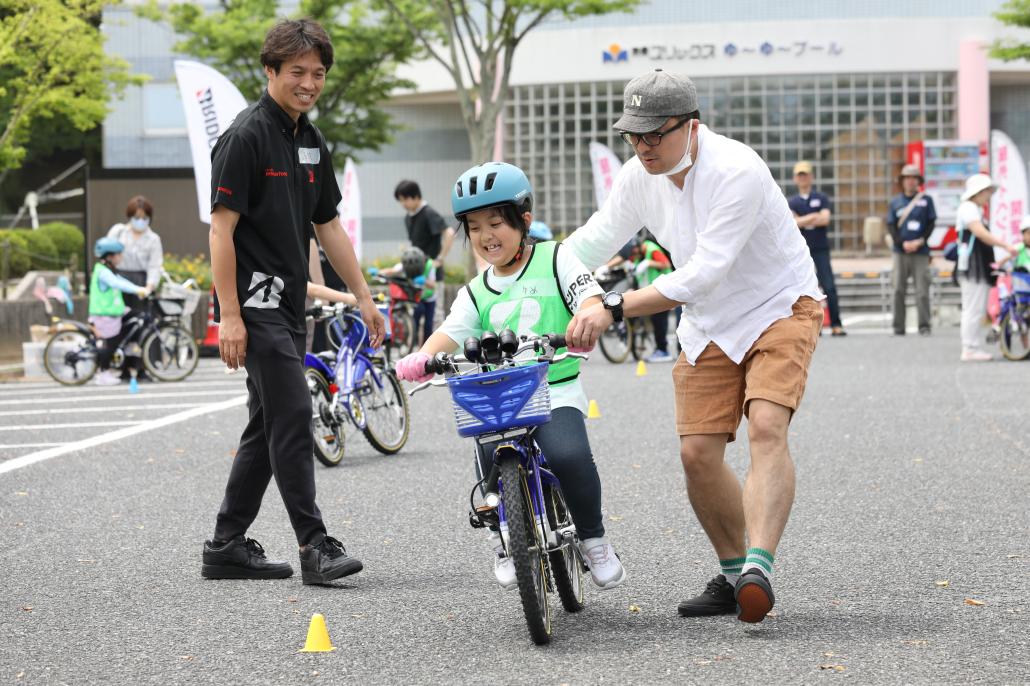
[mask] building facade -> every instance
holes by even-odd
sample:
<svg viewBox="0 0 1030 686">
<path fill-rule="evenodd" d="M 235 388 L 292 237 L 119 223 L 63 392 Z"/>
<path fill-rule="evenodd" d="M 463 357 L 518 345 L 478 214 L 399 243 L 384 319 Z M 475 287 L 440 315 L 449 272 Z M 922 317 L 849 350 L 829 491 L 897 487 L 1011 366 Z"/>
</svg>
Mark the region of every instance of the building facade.
<svg viewBox="0 0 1030 686">
<path fill-rule="evenodd" d="M 535 186 L 539 218 L 564 233 L 581 225 L 595 209 L 588 143 L 603 142 L 625 159 L 632 153 L 610 127 L 622 110 L 622 87 L 632 77 L 655 68 L 688 74 L 698 86 L 702 121 L 714 130 L 750 145 L 763 157 L 786 193 L 792 192 L 791 168 L 800 158 L 814 162 L 817 187 L 834 199 L 835 217 L 831 234 L 835 250 L 861 248 L 863 218 L 884 215 L 909 141 L 945 139 L 986 141 L 991 127 L 1005 129 L 1030 160 L 1030 65 L 989 61 L 983 47 L 1000 38 L 1030 38 L 990 18 L 1002 0 L 964 0 L 777 3 L 737 0 L 709 3 L 651 0 L 634 13 L 545 23 L 527 37 L 516 54 L 502 128 L 504 159 L 525 168 Z M 366 257 L 397 253 L 405 240 L 401 210 L 392 197 L 393 188 L 402 177 L 418 180 L 428 202 L 447 214 L 451 181 L 472 162 L 452 83 L 442 67 L 427 61 L 402 68 L 418 86 L 414 92 L 399 94 L 386 106 L 402 126 L 393 144 L 376 153 L 364 153 L 357 168 L 361 185 Z M 104 137 L 105 166 L 120 169 L 184 169 L 191 164 L 171 68 L 173 35 L 167 30 L 123 13 L 121 25 L 111 23 L 109 47 L 154 77 L 109 118 Z"/>
</svg>

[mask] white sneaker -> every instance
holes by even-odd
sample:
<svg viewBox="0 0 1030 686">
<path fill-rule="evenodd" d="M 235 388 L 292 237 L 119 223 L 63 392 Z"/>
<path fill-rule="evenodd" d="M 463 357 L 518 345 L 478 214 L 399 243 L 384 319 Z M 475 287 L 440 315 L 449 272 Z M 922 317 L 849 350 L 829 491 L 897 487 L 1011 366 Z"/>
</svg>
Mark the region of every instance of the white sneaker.
<svg viewBox="0 0 1030 686">
<path fill-rule="evenodd" d="M 97 373 L 94 379 L 94 384 L 101 386 L 108 386 L 119 385 L 121 381 L 119 377 L 115 373 L 110 370 L 105 370 Z"/>
<path fill-rule="evenodd" d="M 975 349 L 967 348 L 962 351 L 961 360 L 963 362 L 978 362 L 989 361 L 994 358 L 991 354 L 981 350 Z"/>
<path fill-rule="evenodd" d="M 494 552 L 494 574 L 497 581 L 503 589 L 510 590 L 517 587 L 517 581 L 515 565 L 511 558 L 506 556 L 500 534 L 492 532 L 489 538 Z"/>
<path fill-rule="evenodd" d="M 579 543 L 579 549 L 589 568 L 593 582 L 602 589 L 606 590 L 614 588 L 621 584 L 626 578 L 626 572 L 607 537 L 587 539 Z"/>
<path fill-rule="evenodd" d="M 674 358 L 666 351 L 656 350 L 644 359 L 647 364 L 674 362 Z"/>
</svg>

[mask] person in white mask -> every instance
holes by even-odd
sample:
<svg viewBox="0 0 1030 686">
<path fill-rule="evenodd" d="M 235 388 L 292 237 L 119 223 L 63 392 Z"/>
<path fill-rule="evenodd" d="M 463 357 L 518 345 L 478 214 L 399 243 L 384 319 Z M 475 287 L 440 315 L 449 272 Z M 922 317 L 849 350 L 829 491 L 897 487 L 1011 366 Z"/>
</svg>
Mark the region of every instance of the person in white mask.
<svg viewBox="0 0 1030 686">
<path fill-rule="evenodd" d="M 125 222 L 114 224 L 107 233 L 108 237 L 119 241 L 124 247 L 119 273 L 134 283 L 151 291 L 155 289 L 160 280 L 163 267 L 163 249 L 160 237 L 152 228 L 153 206 L 147 198 L 140 194 L 130 199 L 125 210 Z M 134 310 L 140 302 L 134 297 L 126 297 L 126 304 Z"/>
<path fill-rule="evenodd" d="M 650 286 L 625 294 L 606 293 L 601 304 L 579 310 L 567 328 L 569 347 L 589 348 L 614 321 L 626 316 L 640 317 L 684 306 L 677 333 L 682 353 L 673 368 L 676 424 L 689 500 L 719 559 L 720 571 L 700 594 L 679 604 L 682 616 L 735 614 L 744 622 L 761 622 L 774 604 L 772 582 L 774 557 L 794 500 L 794 468 L 788 445 L 788 426 L 801 400 L 822 320 L 821 294 L 809 253 L 784 196 L 763 160 L 750 147 L 717 134 L 701 124 L 697 91 L 689 78 L 657 70 L 631 80 L 624 90 L 624 113 L 614 126 L 636 153 L 622 168 L 603 207 L 563 243 L 591 270 L 603 264 L 643 225 L 671 254 L 674 270 L 655 279 Z M 747 416 L 751 465 L 744 488 L 723 460 L 727 443 L 734 440 L 742 418 Z"/>
</svg>

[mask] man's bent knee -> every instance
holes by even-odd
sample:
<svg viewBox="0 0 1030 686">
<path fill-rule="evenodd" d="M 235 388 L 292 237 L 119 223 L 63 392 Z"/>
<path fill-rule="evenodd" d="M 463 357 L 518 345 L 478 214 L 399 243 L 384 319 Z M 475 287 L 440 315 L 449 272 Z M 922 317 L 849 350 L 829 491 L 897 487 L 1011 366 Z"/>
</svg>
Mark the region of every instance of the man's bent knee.
<svg viewBox="0 0 1030 686">
<path fill-rule="evenodd" d="M 695 435 L 681 436 L 681 461 L 685 472 L 688 478 L 703 477 L 720 467 L 723 463 L 727 438 L 725 434 L 701 434 Z"/>
<path fill-rule="evenodd" d="M 748 421 L 748 433 L 749 441 L 752 446 L 772 446 L 786 444 L 788 431 L 792 412 L 789 408 L 767 400 L 755 399 L 749 404 Z"/>
</svg>

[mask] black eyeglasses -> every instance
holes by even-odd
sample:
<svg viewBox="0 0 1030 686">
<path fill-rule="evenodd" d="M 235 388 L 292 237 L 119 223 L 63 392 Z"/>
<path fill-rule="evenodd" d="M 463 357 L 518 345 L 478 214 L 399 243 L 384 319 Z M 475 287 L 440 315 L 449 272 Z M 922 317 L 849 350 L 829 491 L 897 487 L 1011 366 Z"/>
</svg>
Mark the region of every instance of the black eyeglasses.
<svg viewBox="0 0 1030 686">
<path fill-rule="evenodd" d="M 677 124 L 665 131 L 656 131 L 640 134 L 625 132 L 620 133 L 621 138 L 628 144 L 635 148 L 641 140 L 649 147 L 655 147 L 661 144 L 663 137 L 675 131 L 691 120 L 690 118 L 686 118 L 680 120 Z"/>
</svg>

